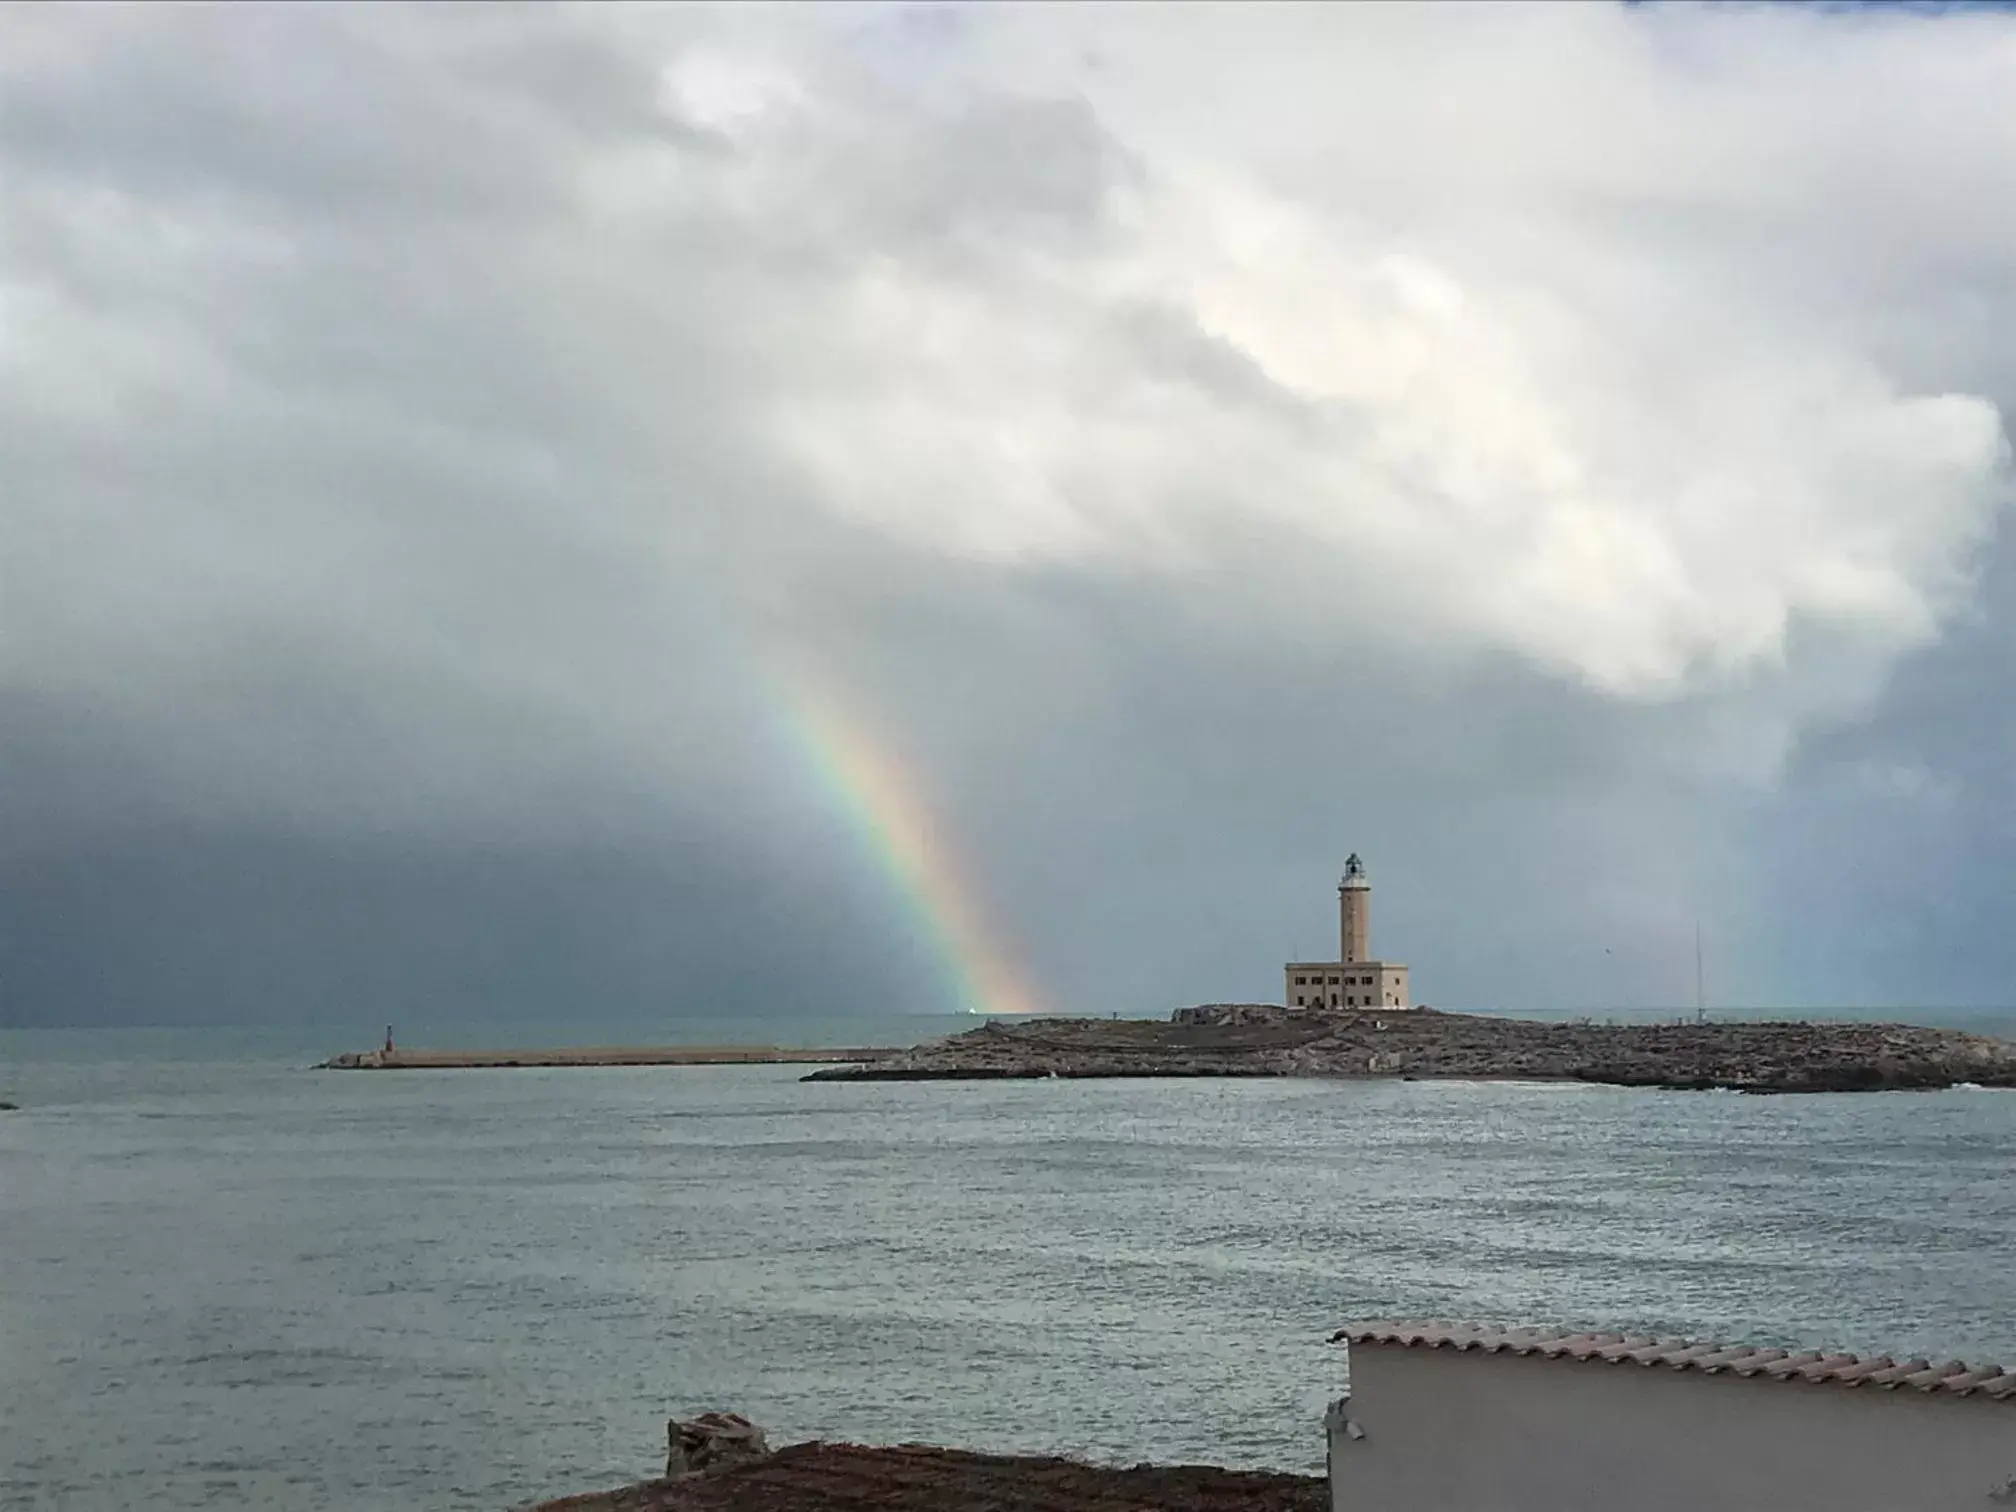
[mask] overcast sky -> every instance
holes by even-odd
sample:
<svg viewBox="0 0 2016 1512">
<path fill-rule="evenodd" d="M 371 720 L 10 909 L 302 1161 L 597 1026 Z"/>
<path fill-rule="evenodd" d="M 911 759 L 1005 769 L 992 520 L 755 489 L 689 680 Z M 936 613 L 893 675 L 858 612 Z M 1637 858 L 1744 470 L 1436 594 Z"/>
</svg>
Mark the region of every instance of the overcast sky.
<svg viewBox="0 0 2016 1512">
<path fill-rule="evenodd" d="M 1055 1011 L 1157 1014 L 1189 1002 L 1278 997 L 1282 959 L 1334 950 L 1336 874 L 1355 848 L 1373 874 L 1375 943 L 1435 1006 L 1691 1005 L 1698 917 L 1715 1002 L 1748 1005 L 2008 1004 L 2016 993 L 2016 562 L 2007 435 L 2016 368 L 2016 16 L 1693 7 L 403 7 L 15 7 L 0 34 L 0 1024 L 525 1017 L 579 1010 L 758 1016 L 951 1008 L 928 926 L 805 752 L 785 690 L 812 686 L 870 735 L 967 879 L 966 908 Z"/>
</svg>

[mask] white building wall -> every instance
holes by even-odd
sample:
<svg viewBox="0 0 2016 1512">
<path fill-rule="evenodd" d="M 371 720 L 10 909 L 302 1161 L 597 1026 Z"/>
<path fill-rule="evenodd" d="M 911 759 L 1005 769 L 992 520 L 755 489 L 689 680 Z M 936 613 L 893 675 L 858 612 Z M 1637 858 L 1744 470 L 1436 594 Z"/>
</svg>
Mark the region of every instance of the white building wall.
<svg viewBox="0 0 2016 1512">
<path fill-rule="evenodd" d="M 1359 1343 L 1351 1346 L 1351 1394 L 1328 1414 L 1333 1512 L 1719 1512 L 1722 1508 L 1790 1512 L 1987 1512 L 2016 1506 L 2016 1402 L 1680 1372 L 1671 1368 Z"/>
</svg>

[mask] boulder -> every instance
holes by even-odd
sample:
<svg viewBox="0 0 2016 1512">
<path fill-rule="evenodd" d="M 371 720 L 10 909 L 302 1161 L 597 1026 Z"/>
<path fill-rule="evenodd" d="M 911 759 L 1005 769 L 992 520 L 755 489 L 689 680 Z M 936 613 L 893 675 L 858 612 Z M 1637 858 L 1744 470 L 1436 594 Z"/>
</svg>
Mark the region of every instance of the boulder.
<svg viewBox="0 0 2016 1512">
<path fill-rule="evenodd" d="M 710 1411 L 689 1420 L 669 1419 L 667 1427 L 668 1449 L 665 1479 L 672 1479 L 699 1474 L 768 1457 L 770 1451 L 763 1432 L 740 1414 Z"/>
</svg>

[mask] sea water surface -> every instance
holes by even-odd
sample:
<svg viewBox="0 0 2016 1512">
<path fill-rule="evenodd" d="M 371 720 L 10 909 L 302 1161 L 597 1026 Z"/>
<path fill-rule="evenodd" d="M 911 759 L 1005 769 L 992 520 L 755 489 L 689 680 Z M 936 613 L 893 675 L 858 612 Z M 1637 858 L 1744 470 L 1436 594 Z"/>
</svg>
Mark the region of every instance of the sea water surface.
<svg viewBox="0 0 2016 1512">
<path fill-rule="evenodd" d="M 0 1143 L 0 1504 L 31 1508 L 493 1508 L 654 1474 L 667 1415 L 716 1406 L 746 1412 L 772 1433 L 1318 1469 L 1322 1404 L 1343 1386 L 1343 1362 L 1323 1339 L 1347 1318 L 1394 1314 L 1548 1321 L 2016 1362 L 2016 1094 L 1981 1092 L 1768 1098 L 1527 1085 L 1225 1081 L 802 1084 L 791 1066 L 324 1073 L 256 1038 L 0 1034 Z"/>
</svg>

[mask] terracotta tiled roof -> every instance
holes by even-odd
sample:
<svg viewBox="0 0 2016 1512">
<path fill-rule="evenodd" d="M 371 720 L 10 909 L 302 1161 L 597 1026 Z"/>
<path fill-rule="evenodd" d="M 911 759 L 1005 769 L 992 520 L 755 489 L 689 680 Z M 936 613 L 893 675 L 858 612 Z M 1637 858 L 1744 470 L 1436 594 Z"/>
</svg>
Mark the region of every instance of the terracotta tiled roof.
<svg viewBox="0 0 2016 1512">
<path fill-rule="evenodd" d="M 1977 1395 L 2016 1404 L 2016 1368 L 1971 1368 L 1957 1361 L 1935 1364 L 1923 1359 L 1896 1361 L 1885 1355 L 1864 1359 L 1850 1353 L 1788 1350 L 1712 1343 L 1681 1338 L 1492 1325 L 1468 1322 L 1383 1320 L 1353 1323 L 1338 1331 L 1329 1341 L 1511 1354 L 1641 1366 L 1852 1387 L 1870 1385 L 1892 1390 L 1902 1388 L 1953 1397 Z"/>
<path fill-rule="evenodd" d="M 1331 1492 L 1324 1478 L 1190 1466 L 1101 1467 L 1053 1458 L 999 1456 L 910 1445 L 878 1448 L 812 1442 L 786 1446 L 764 1459 L 698 1474 L 539 1504 L 525 1512 L 943 1512 L 949 1508 L 964 1512 L 1328 1512 Z"/>
</svg>

